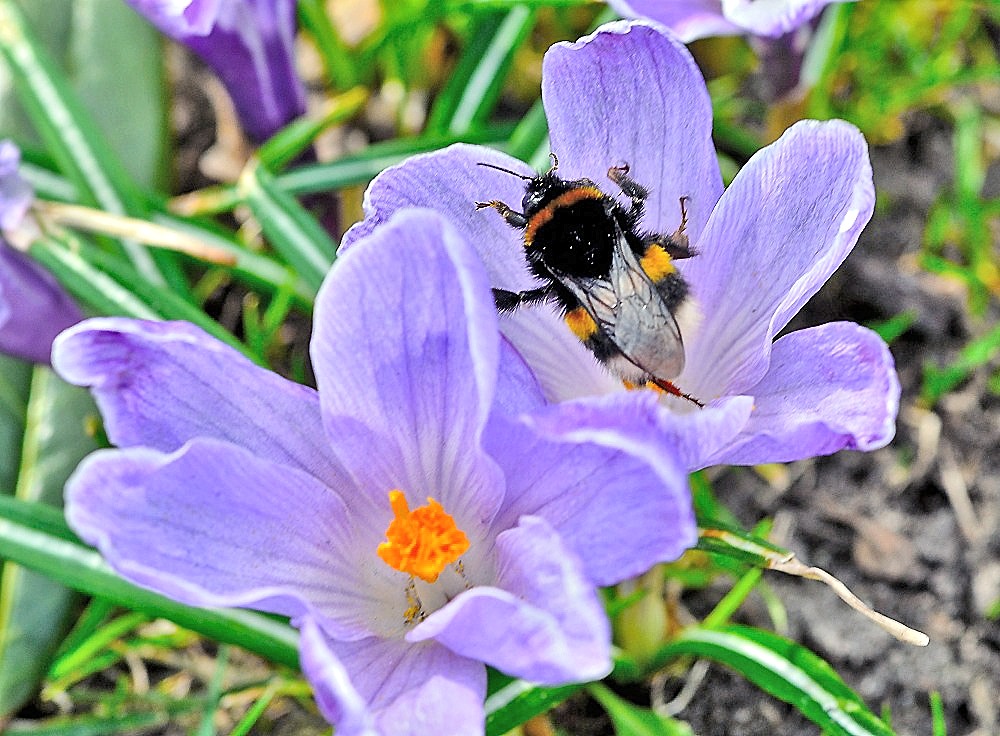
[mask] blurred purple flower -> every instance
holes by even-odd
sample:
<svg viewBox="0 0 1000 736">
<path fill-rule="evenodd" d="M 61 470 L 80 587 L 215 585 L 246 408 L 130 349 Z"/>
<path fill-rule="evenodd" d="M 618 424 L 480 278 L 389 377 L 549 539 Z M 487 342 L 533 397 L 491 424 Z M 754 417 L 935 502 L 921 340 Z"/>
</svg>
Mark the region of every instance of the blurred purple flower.
<svg viewBox="0 0 1000 736">
<path fill-rule="evenodd" d="M 245 130 L 254 142 L 261 143 L 291 120 L 305 112 L 305 90 L 295 70 L 294 44 L 296 28 L 295 0 L 125 0 L 128 4 L 152 23 L 162 32 L 195 52 L 215 71 L 229 92 Z"/>
<path fill-rule="evenodd" d="M 11 140 L 0 140 L 0 231 L 8 231 L 16 229 L 21 223 L 34 199 L 34 192 L 31 186 L 20 174 L 21 153 L 18 147 Z"/>
<path fill-rule="evenodd" d="M 623 17 L 649 19 L 663 24 L 685 43 L 705 37 L 729 35 L 747 35 L 777 38 L 791 32 L 814 18 L 831 2 L 847 2 L 852 0 L 608 0 L 608 4 Z"/>
<path fill-rule="evenodd" d="M 475 734 L 484 730 L 485 663 L 513 675 L 548 684 L 601 678 L 611 667 L 608 623 L 594 588 L 636 575 L 658 561 L 677 558 L 696 537 L 684 471 L 673 454 L 647 438 L 657 410 L 653 397 L 636 395 L 631 420 L 596 413 L 582 422 L 547 408 L 540 431 L 534 416 L 544 403 L 532 376 L 499 336 L 491 292 L 477 255 L 438 214 L 413 211 L 400 214 L 336 264 L 318 295 L 311 351 L 319 392 L 267 372 L 191 325 L 108 318 L 89 320 L 61 335 L 54 350 L 54 366 L 67 381 L 93 388 L 115 448 L 87 458 L 67 485 L 67 519 L 124 577 L 195 606 L 250 606 L 290 616 L 302 627 L 301 656 L 321 708 L 340 734 Z M 394 519 L 420 539 L 414 560 L 401 553 Z"/>
<path fill-rule="evenodd" d="M 689 470 L 717 463 L 748 464 L 796 460 L 848 448 L 871 450 L 892 439 L 900 389 L 888 347 L 875 333 L 853 323 L 835 322 L 774 338 L 847 257 L 874 208 L 874 192 L 866 142 L 854 127 L 841 121 L 799 123 L 749 161 L 724 193 L 711 137 L 712 110 L 705 84 L 687 49 L 657 25 L 619 21 L 576 43 L 556 44 L 544 57 L 542 89 L 553 151 L 558 155 L 560 177 L 604 180 L 609 167 L 629 162 L 634 179 L 651 190 L 643 226 L 653 231 L 671 233 L 680 225 L 679 198 L 687 196 L 688 234 L 698 256 L 675 263 L 688 282 L 703 316 L 700 328 L 684 330 L 686 366 L 674 384 L 709 404 L 702 410 L 673 397 L 663 397 L 656 426 L 665 447 L 678 447 Z M 342 252 L 405 206 L 433 207 L 448 215 L 479 251 L 494 287 L 517 291 L 537 286 L 525 268 L 521 235 L 494 213 L 475 210 L 476 201 L 521 202 L 525 184 L 518 178 L 476 164 L 486 162 L 528 175 L 533 172 L 523 163 L 487 148 L 458 145 L 411 159 L 377 176 L 365 196 L 366 219 L 346 233 Z M 583 420 L 596 410 L 607 412 L 630 401 L 621 381 L 609 374 L 571 332 L 554 308 L 523 308 L 501 320 L 501 330 L 535 373 L 547 398 Z"/>
<path fill-rule="evenodd" d="M 59 332 L 82 319 L 82 313 L 54 278 L 30 257 L 12 248 L 0 233 L 0 352 L 38 363 L 48 363 L 53 339 Z M 13 231 L 19 227 L 34 198 L 33 190 L 19 173 L 20 151 L 11 141 L 0 141 L 0 231 Z"/>
</svg>

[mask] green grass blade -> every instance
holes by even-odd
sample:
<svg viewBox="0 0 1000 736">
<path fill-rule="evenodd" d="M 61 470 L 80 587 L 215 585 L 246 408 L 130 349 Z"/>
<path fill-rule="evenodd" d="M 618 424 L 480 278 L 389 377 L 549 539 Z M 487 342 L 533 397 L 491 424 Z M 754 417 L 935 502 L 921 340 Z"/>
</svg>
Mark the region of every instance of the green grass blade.
<svg viewBox="0 0 1000 736">
<path fill-rule="evenodd" d="M 115 574 L 97 552 L 14 521 L 4 514 L 0 516 L 0 556 L 34 570 L 81 592 L 108 599 L 118 605 L 156 617 L 165 618 L 214 640 L 240 646 L 273 662 L 297 668 L 297 634 L 292 628 L 269 617 L 255 612 L 235 609 L 201 609 L 189 607 L 157 594 L 130 584 Z"/>
<path fill-rule="evenodd" d="M 657 713 L 622 699 L 608 688 L 600 683 L 594 683 L 587 688 L 592 697 L 599 702 L 611 718 L 617 736 L 693 736 L 693 732 L 687 724 L 675 719 Z"/>
<path fill-rule="evenodd" d="M 272 246 L 281 254 L 309 287 L 316 292 L 332 264 L 337 245 L 316 220 L 289 194 L 277 185 L 274 176 L 261 165 L 250 164 L 240 179 L 240 189 Z"/>
<path fill-rule="evenodd" d="M 79 302 L 100 314 L 126 316 L 141 319 L 158 319 L 158 314 L 111 277 L 94 266 L 65 244 L 51 237 L 44 237 L 35 241 L 30 248 L 30 254 L 43 264 Z"/>
<path fill-rule="evenodd" d="M 258 157 L 270 170 L 277 171 L 300 155 L 311 145 L 315 138 L 327 128 L 344 123 L 360 112 L 369 96 L 367 90 L 362 87 L 355 87 L 329 101 L 324 113 L 318 116 L 304 117 L 291 122 L 262 145 L 257 152 Z"/>
<path fill-rule="evenodd" d="M 513 680 L 489 695 L 485 702 L 486 716 L 486 736 L 501 736 L 516 728 L 531 718 L 547 711 L 583 689 L 584 684 L 574 684 L 553 688 L 545 688 L 520 680 Z"/>
<path fill-rule="evenodd" d="M 312 35 L 325 66 L 328 75 L 339 89 L 347 89 L 358 84 L 361 80 L 356 63 L 347 45 L 342 39 L 332 23 L 324 0 L 299 0 L 297 4 L 298 17 L 302 26 Z"/>
<path fill-rule="evenodd" d="M 727 665 L 770 694 L 796 707 L 804 716 L 824 729 L 824 733 L 839 736 L 893 736 L 893 731 L 867 707 L 857 694 L 849 688 L 826 662 L 804 647 L 773 633 L 744 626 L 730 626 L 718 629 L 689 628 L 659 652 L 657 662 L 662 664 L 678 656 L 688 655 L 710 659 Z"/>
<path fill-rule="evenodd" d="M 262 289 L 268 292 L 284 294 L 290 292 L 296 307 L 310 314 L 313 304 L 313 293 L 301 278 L 297 278 L 290 268 L 265 255 L 253 252 L 231 238 L 229 233 L 209 222 L 191 220 L 164 212 L 155 212 L 152 217 L 153 222 L 192 236 L 213 247 L 232 255 L 237 262 L 230 268 L 234 278 L 254 289 Z"/>
<path fill-rule="evenodd" d="M 304 165 L 277 176 L 277 185 L 286 193 L 300 195 L 323 192 L 366 183 L 386 168 L 400 163 L 411 156 L 439 149 L 460 141 L 503 148 L 504 141 L 513 129 L 507 125 L 499 125 L 483 130 L 471 131 L 466 135 L 425 136 L 409 139 L 388 141 L 369 146 L 361 153 L 320 164 Z M 178 213 L 209 215 L 230 211 L 244 202 L 244 197 L 236 186 L 219 186 L 193 193 L 173 200 L 172 209 Z"/>
<path fill-rule="evenodd" d="M 20 728 L 15 726 L 4 731 L 6 736 L 116 736 L 144 732 L 157 728 L 162 728 L 168 724 L 171 715 L 165 712 L 151 712 L 101 717 L 90 716 L 74 717 L 62 717 L 39 721 L 32 720 L 30 724 Z M 191 706 L 191 710 L 198 706 Z"/>
<path fill-rule="evenodd" d="M 513 62 L 514 55 L 534 26 L 535 12 L 526 6 L 516 6 L 504 12 L 480 12 L 473 21 L 474 25 L 457 66 L 451 74 L 445 87 L 437 97 L 426 127 L 429 132 L 460 134 L 487 120 L 499 97 L 503 83 Z"/>
<path fill-rule="evenodd" d="M 67 630 L 78 596 L 71 590 L 45 576 L 14 564 L 5 563 L 0 574 L 0 662 L 0 716 L 15 711 L 33 695 L 55 651 Z M 85 431 L 86 420 L 97 412 L 88 392 L 62 382 L 48 368 L 38 367 L 34 371 L 27 402 L 22 445 L 17 476 L 15 497 L 23 501 L 31 501 L 55 514 L 62 501 L 62 488 L 69 475 L 83 457 L 97 447 L 94 441 Z"/>
</svg>

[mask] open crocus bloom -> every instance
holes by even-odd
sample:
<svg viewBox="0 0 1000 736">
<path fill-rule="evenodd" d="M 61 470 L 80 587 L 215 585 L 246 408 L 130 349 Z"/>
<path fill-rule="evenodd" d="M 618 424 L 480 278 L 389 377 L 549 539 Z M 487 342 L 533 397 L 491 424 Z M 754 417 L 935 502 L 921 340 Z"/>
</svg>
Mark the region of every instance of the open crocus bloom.
<svg viewBox="0 0 1000 736">
<path fill-rule="evenodd" d="M 1 233 L 18 229 L 34 198 L 34 191 L 19 173 L 20 151 L 11 141 L 0 141 L 0 352 L 34 362 L 48 363 L 53 339 L 59 332 L 80 320 L 82 315 L 77 306 L 52 275 L 32 259 L 9 245 Z"/>
<path fill-rule="evenodd" d="M 230 94 L 240 119 L 249 137 L 257 143 L 265 140 L 290 121 L 305 112 L 305 89 L 296 73 L 294 46 L 296 29 L 294 0 L 125 0 L 137 11 L 172 39 L 187 46 L 204 60 L 217 74 Z"/>
<path fill-rule="evenodd" d="M 643 227 L 669 234 L 681 224 L 680 197 L 687 198 L 687 234 L 697 256 L 675 263 L 687 281 L 702 315 L 700 327 L 684 331 L 686 366 L 673 383 L 708 405 L 701 409 L 673 397 L 663 397 L 656 427 L 668 447 L 679 447 L 686 466 L 693 470 L 717 463 L 748 464 L 794 460 L 850 448 L 867 450 L 882 446 L 893 437 L 900 388 L 888 347 L 875 333 L 852 323 L 836 322 L 774 338 L 847 256 L 874 210 L 874 192 L 866 142 L 854 127 L 841 121 L 798 123 L 750 160 L 724 193 L 711 138 L 711 107 L 705 84 L 686 48 L 657 25 L 619 21 L 576 43 L 556 44 L 544 57 L 542 92 L 559 173 L 565 179 L 588 177 L 614 194 L 607 169 L 628 162 L 633 179 L 650 190 Z M 521 234 L 493 212 L 476 210 L 474 203 L 496 199 L 517 206 L 525 192 L 522 179 L 476 164 L 489 163 L 529 177 L 533 172 L 523 163 L 487 148 L 460 145 L 411 159 L 375 178 L 365 197 L 366 219 L 347 232 L 342 250 L 376 229 L 399 208 L 424 205 L 446 214 L 477 248 L 494 287 L 518 292 L 537 286 L 526 269 Z M 632 409 L 623 384 L 604 369 L 551 308 L 523 308 L 501 319 L 501 330 L 535 373 L 547 398 L 581 417 L 619 407 L 623 417 Z"/>
<path fill-rule="evenodd" d="M 609 0 L 609 5 L 625 17 L 650 19 L 663 24 L 686 43 L 705 37 L 745 34 L 775 38 L 788 34 L 814 18 L 831 2 L 844 2 L 850 0 Z"/>
<path fill-rule="evenodd" d="M 68 381 L 93 388 L 115 448 L 87 458 L 67 485 L 67 518 L 81 537 L 97 545 L 121 575 L 192 605 L 249 606 L 290 616 L 302 627 L 301 658 L 323 711 L 341 734 L 475 734 L 484 729 L 485 662 L 513 675 L 551 684 L 600 678 L 610 670 L 610 633 L 594 585 L 611 584 L 678 555 L 696 539 L 684 468 L 647 430 L 659 409 L 637 393 L 629 423 L 612 414 L 560 418 L 557 407 L 546 407 L 531 374 L 500 338 L 487 277 L 473 249 L 438 215 L 427 210 L 403 212 L 337 262 L 317 297 L 311 352 L 319 392 L 267 372 L 191 325 L 108 318 L 90 320 L 60 335 L 53 352 L 55 367 Z"/>
</svg>

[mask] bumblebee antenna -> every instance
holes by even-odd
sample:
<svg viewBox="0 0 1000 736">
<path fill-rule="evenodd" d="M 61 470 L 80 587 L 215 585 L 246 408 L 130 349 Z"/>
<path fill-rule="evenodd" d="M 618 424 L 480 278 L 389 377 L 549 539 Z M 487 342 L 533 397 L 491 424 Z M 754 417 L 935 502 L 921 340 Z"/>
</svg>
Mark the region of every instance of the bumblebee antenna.
<svg viewBox="0 0 1000 736">
<path fill-rule="evenodd" d="M 477 165 L 497 170 L 525 180 L 532 180 L 534 177 L 523 175 L 508 169 L 496 165 L 480 162 Z"/>
</svg>

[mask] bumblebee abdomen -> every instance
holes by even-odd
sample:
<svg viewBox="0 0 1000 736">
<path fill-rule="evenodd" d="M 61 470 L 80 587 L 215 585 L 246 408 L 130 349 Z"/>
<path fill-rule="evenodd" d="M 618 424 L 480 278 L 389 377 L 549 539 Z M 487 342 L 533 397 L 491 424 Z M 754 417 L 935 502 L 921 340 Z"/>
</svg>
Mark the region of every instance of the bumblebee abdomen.
<svg viewBox="0 0 1000 736">
<path fill-rule="evenodd" d="M 674 313 L 688 295 L 688 286 L 686 282 L 677 270 L 674 260 L 664 248 L 656 243 L 650 243 L 639 259 L 640 266 L 653 283 L 657 291 L 669 310 Z"/>
<path fill-rule="evenodd" d="M 597 324 L 593 318 L 582 305 L 578 304 L 565 312 L 564 318 L 567 325 L 576 337 L 589 349 L 593 352 L 598 361 L 606 363 L 616 356 L 620 356 L 621 352 L 611 339 Z"/>
</svg>

